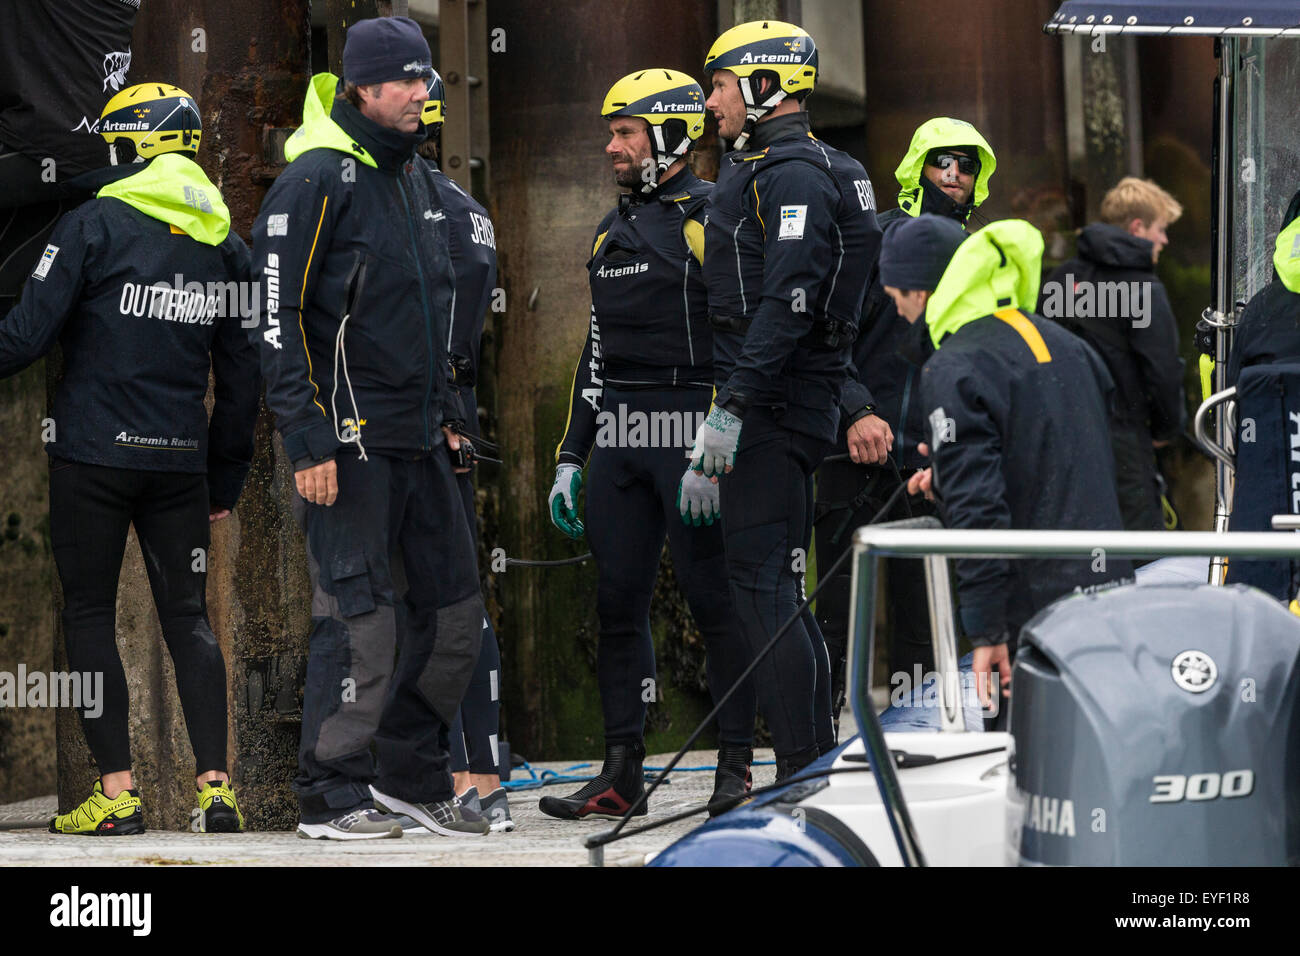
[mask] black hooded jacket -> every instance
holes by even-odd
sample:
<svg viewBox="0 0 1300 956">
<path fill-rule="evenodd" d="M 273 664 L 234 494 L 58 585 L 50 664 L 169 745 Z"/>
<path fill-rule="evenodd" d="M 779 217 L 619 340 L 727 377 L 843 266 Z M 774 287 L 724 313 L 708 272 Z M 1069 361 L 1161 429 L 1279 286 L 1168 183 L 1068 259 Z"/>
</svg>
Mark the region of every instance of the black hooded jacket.
<svg viewBox="0 0 1300 956">
<path fill-rule="evenodd" d="M 1096 349 L 1105 362 L 1115 384 L 1116 394 L 1111 427 L 1148 430 L 1152 439 L 1167 440 L 1181 432 L 1186 416 L 1177 326 L 1165 289 L 1155 274 L 1150 241 L 1133 236 L 1119 227 L 1098 223 L 1087 226 L 1078 237 L 1078 255 L 1053 271 L 1040 290 L 1038 312 L 1075 332 Z"/>
<path fill-rule="evenodd" d="M 460 400 L 452 386 L 448 349 L 454 281 L 447 238 L 437 218 L 443 209 L 435 173 L 413 150 L 423 136 L 380 127 L 343 100 L 331 99 L 333 77 L 323 74 L 314 79 L 304 124 L 285 149 L 302 148 L 266 195 L 253 228 L 254 275 L 261 283 L 264 305 L 262 323 L 251 333 L 260 348 L 268 408 L 274 413 L 288 457 L 299 469 L 329 458 L 358 437 L 364 450 L 396 454 L 422 454 L 444 443 L 441 424 L 465 421 Z"/>
<path fill-rule="evenodd" d="M 906 347 L 909 325 L 899 314 L 880 281 L 877 268 L 873 268 L 870 283 L 863 306 L 861 327 L 852 352 L 852 366 L 841 397 L 840 446 L 845 444 L 845 432 L 849 425 L 868 414 L 876 414 L 888 423 L 894 434 L 893 457 L 902 470 L 925 468 L 929 463 L 917 450 L 918 444 L 925 441 L 925 418 L 918 393 L 918 376 L 923 359 L 913 362 Z M 923 175 L 921 179 L 922 197 L 921 212 L 944 216 L 965 225 L 973 206 L 969 204 L 958 204 Z M 877 220 L 884 235 L 894 225 L 910 218 L 902 209 L 894 208 L 879 214 Z"/>
<path fill-rule="evenodd" d="M 1285 234 L 1281 239 L 1283 246 L 1290 254 L 1284 258 L 1280 251 L 1274 258 L 1275 266 L 1271 282 L 1250 300 L 1234 333 L 1232 347 L 1227 366 L 1227 385 L 1236 386 L 1242 369 L 1252 365 L 1300 362 L 1300 294 L 1289 289 L 1276 269 L 1279 264 L 1288 270 L 1288 280 L 1292 288 L 1300 289 L 1300 281 L 1293 266 L 1299 241 Z M 1296 192 L 1284 216 L 1280 232 L 1297 232 L 1296 220 L 1300 215 L 1300 192 Z"/>
<path fill-rule="evenodd" d="M 1092 428 L 1078 423 L 1105 417 L 1111 383 L 1095 352 L 1054 323 L 1011 309 L 972 321 L 944 339 L 924 365 L 920 378 L 921 405 L 928 411 L 934 485 L 947 528 L 1098 530 L 1122 527 L 1107 430 L 1103 422 Z M 1129 561 L 1105 557 L 1100 561 L 1048 559 L 960 559 L 955 562 L 963 630 L 974 645 L 999 643 L 1006 632 L 1013 637 L 1033 614 L 1066 593 L 1116 583 L 1132 574 Z"/>
<path fill-rule="evenodd" d="M 863 167 L 851 157 L 818 141 L 810 132 L 807 113 L 798 112 L 760 122 L 752 138 L 753 149 L 726 154 L 707 209 L 704 268 L 710 314 L 714 325 L 714 376 L 717 405 L 741 416 L 751 404 L 784 409 L 782 426 L 828 442 L 836 440 L 841 397 L 870 273 L 879 254 L 881 233 L 876 221 L 874 192 Z"/>
<path fill-rule="evenodd" d="M 46 450 L 51 457 L 116 468 L 207 474 L 210 502 L 221 509 L 234 507 L 251 464 L 258 399 L 258 360 L 242 325 L 241 311 L 249 279 L 249 250 L 241 238 L 223 224 L 209 237 L 215 245 L 194 239 L 174 223 L 200 214 L 187 212 L 181 196 L 193 198 L 212 186 L 198 176 L 170 188 L 172 222 L 147 213 L 119 198 L 103 196 L 84 203 L 59 221 L 17 304 L 0 322 L 0 378 L 13 374 L 45 355 L 57 341 L 62 345 L 64 370 L 56 391 Z M 148 173 L 144 164 L 118 167 L 95 176 L 99 187 Z M 214 403 L 210 421 L 204 404 L 211 369 L 214 381 Z M 173 155 L 154 159 L 155 171 L 178 159 Z"/>
</svg>

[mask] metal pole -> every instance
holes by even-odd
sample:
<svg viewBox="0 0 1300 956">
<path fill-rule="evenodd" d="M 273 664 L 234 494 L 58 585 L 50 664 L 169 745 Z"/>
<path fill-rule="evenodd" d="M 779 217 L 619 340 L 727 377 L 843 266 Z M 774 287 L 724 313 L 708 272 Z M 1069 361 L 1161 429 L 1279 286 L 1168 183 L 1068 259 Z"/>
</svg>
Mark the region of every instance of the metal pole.
<svg viewBox="0 0 1300 956">
<path fill-rule="evenodd" d="M 1233 84 L 1239 40 L 1225 36 L 1218 41 L 1219 73 L 1216 84 L 1216 160 L 1213 172 L 1212 194 L 1215 200 L 1214 299 L 1213 310 L 1204 316 L 1215 328 L 1214 393 L 1223 392 L 1228 386 L 1226 375 L 1234 325 L 1232 275 L 1232 192 L 1235 180 L 1233 173 Z M 1216 457 L 1215 532 L 1227 532 L 1232 506 L 1234 469 L 1228 462 Z M 1235 447 L 1234 438 L 1228 426 L 1228 416 L 1221 410 L 1215 417 L 1215 435 L 1218 446 L 1231 454 Z M 1227 563 L 1223 555 L 1212 557 L 1208 583 L 1218 585 L 1224 583 Z"/>
<path fill-rule="evenodd" d="M 869 557 L 914 557 L 934 554 L 966 558 L 1013 558 L 1046 557 L 1067 559 L 1090 558 L 1100 549 L 1109 558 L 1120 557 L 1223 556 L 1274 559 L 1300 559 L 1300 538 L 1294 535 L 1269 532 L 1207 532 L 1040 530 L 919 529 L 895 524 L 862 527 L 853 535 L 858 559 Z"/>
<path fill-rule="evenodd" d="M 867 756 L 903 862 L 905 866 L 925 866 L 925 860 L 895 770 L 892 757 L 870 698 L 870 662 L 874 647 L 875 597 L 879 567 L 877 555 L 860 552 L 856 556 L 850 599 L 853 610 L 849 640 L 849 668 L 852 705 Z"/>
<path fill-rule="evenodd" d="M 938 672 L 941 728 L 945 732 L 965 731 L 964 710 L 960 685 L 958 654 L 952 595 L 949 579 L 947 559 L 941 556 L 931 555 L 924 558 L 930 621 L 935 665 Z M 932 519 L 936 527 L 940 526 L 937 519 Z"/>
<path fill-rule="evenodd" d="M 470 82 L 469 69 L 470 51 L 468 0 L 443 0 L 440 6 L 439 40 L 441 73 L 445 87 L 445 115 L 440 146 L 440 165 L 444 172 L 467 191 L 471 191 Z"/>
</svg>

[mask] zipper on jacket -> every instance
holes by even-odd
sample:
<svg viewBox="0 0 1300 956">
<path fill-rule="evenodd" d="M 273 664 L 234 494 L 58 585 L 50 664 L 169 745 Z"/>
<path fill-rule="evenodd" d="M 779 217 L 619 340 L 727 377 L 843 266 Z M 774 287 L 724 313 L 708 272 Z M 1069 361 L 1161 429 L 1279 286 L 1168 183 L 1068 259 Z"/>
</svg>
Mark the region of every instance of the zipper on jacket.
<svg viewBox="0 0 1300 956">
<path fill-rule="evenodd" d="M 425 430 L 425 451 L 433 448 L 428 412 L 432 389 L 434 360 L 430 314 L 423 270 L 420 261 L 420 250 L 418 245 L 413 216 L 405 188 L 402 184 L 403 173 L 399 172 L 396 180 L 408 218 L 408 228 L 411 238 L 412 251 L 419 281 L 422 305 L 425 318 L 428 374 L 425 399 L 423 404 L 422 413 Z"/>
</svg>

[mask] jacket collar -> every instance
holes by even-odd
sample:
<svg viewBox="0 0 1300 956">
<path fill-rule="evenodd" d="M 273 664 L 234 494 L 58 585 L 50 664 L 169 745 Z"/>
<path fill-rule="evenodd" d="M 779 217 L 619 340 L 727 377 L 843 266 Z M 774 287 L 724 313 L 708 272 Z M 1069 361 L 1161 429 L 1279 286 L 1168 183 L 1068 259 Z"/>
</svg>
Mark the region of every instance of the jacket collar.
<svg viewBox="0 0 1300 956">
<path fill-rule="evenodd" d="M 427 130 L 422 124 L 415 133 L 407 133 L 381 126 L 368 118 L 345 100 L 335 100 L 330 113 L 330 118 L 374 159 L 380 169 L 392 173 L 398 172 L 404 165 L 412 160 L 417 146 L 427 138 Z"/>
<path fill-rule="evenodd" d="M 1103 223 L 1095 223 L 1085 227 L 1079 235 L 1078 250 L 1080 257 L 1102 266 L 1149 271 L 1154 271 L 1153 245 L 1150 241 L 1132 235 L 1120 227 Z"/>
<path fill-rule="evenodd" d="M 796 112 L 782 115 L 759 122 L 750 138 L 747 150 L 760 150 L 780 140 L 798 137 L 807 137 L 810 133 L 810 121 L 808 111 L 803 110 Z"/>
</svg>

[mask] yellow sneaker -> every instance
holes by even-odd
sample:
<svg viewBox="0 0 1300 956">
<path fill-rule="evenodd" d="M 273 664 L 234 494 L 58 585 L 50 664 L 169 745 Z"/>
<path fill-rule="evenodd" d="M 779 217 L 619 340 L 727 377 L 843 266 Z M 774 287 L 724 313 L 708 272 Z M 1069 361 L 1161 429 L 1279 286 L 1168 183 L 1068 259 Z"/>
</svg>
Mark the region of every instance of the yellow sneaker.
<svg viewBox="0 0 1300 956">
<path fill-rule="evenodd" d="M 49 832 L 56 833 L 105 836 L 138 834 L 145 833 L 141 801 L 138 790 L 131 789 L 125 790 L 111 800 L 104 795 L 101 782 L 96 780 L 92 794 L 87 800 L 67 814 L 58 815 L 50 821 Z"/>
<path fill-rule="evenodd" d="M 199 793 L 199 814 L 200 832 L 243 832 L 244 819 L 234 794 L 228 782 L 216 781 L 208 781 Z"/>
</svg>

